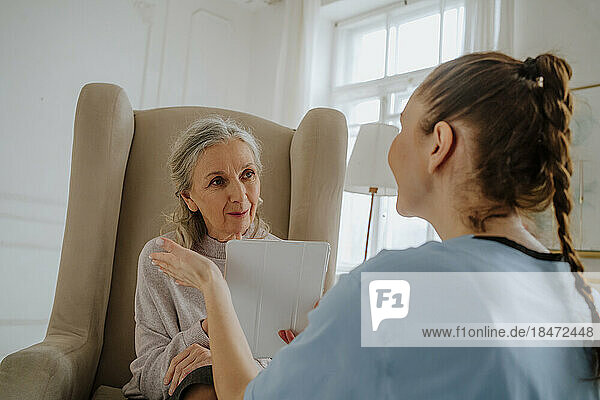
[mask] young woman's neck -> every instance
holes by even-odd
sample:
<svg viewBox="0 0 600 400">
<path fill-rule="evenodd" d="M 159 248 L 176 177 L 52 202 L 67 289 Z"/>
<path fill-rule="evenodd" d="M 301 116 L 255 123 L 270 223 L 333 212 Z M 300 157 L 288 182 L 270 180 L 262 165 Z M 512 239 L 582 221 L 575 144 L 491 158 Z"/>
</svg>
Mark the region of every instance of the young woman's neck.
<svg viewBox="0 0 600 400">
<path fill-rule="evenodd" d="M 454 213 L 446 212 L 448 213 L 441 213 L 434 217 L 428 220 L 434 227 L 442 240 L 447 240 L 452 238 L 469 234 L 473 234 L 481 236 L 499 236 L 507 238 L 521 244 L 530 249 L 541 252 L 549 252 L 531 233 L 526 230 L 519 215 L 515 213 L 513 213 L 505 217 L 497 217 L 491 218 L 485 221 L 485 232 L 480 232 L 465 224 L 465 221 L 460 218 Z"/>
</svg>

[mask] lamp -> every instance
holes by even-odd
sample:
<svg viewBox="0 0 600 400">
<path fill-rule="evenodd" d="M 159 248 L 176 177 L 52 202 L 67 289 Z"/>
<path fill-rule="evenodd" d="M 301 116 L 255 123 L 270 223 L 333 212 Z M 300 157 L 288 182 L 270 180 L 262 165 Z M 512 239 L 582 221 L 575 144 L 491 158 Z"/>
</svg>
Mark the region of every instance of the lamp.
<svg viewBox="0 0 600 400">
<path fill-rule="evenodd" d="M 379 123 L 370 123 L 361 125 L 355 145 L 350 158 L 346 173 L 344 191 L 371 195 L 371 201 L 368 224 L 365 251 L 365 260 L 366 262 L 369 240 L 369 236 L 374 200 L 374 196 L 397 196 L 397 184 L 387 162 L 387 156 L 389 148 L 394 138 L 398 134 L 398 130 L 395 126 Z"/>
</svg>

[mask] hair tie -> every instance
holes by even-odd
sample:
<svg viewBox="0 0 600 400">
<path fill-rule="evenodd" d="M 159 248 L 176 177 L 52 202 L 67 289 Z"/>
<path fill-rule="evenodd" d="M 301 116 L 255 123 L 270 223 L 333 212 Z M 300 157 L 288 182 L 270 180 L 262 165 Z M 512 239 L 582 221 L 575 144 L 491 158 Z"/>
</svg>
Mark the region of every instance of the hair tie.
<svg viewBox="0 0 600 400">
<path fill-rule="evenodd" d="M 539 73 L 535 58 L 528 57 L 523 63 L 521 68 L 522 76 L 527 79 L 535 81 L 538 87 L 544 87 L 544 77 Z"/>
</svg>

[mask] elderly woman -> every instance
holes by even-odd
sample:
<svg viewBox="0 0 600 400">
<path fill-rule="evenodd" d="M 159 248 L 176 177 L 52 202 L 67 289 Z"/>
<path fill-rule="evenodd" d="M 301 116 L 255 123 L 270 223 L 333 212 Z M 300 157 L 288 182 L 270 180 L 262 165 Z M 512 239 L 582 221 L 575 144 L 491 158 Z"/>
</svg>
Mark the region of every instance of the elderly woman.
<svg viewBox="0 0 600 400">
<path fill-rule="evenodd" d="M 179 204 L 167 220 L 176 227 L 162 236 L 213 261 L 223 274 L 225 265 L 225 244 L 232 239 L 279 239 L 269 233 L 269 228 L 257 213 L 260 203 L 260 173 L 262 168 L 259 147 L 254 137 L 235 122 L 217 117 L 208 117 L 195 122 L 175 141 L 168 161 Z M 154 242 L 156 238 L 147 242 L 141 252 L 138 263 L 138 273 L 135 300 L 135 345 L 137 358 L 130 365 L 133 377 L 122 389 L 126 397 L 155 399 L 174 398 L 216 398 L 213 387 L 206 307 L 202 292 L 194 288 L 181 286 L 152 265 L 149 255 L 162 249 Z M 258 368 L 265 368 L 270 359 L 255 359 Z"/>
</svg>

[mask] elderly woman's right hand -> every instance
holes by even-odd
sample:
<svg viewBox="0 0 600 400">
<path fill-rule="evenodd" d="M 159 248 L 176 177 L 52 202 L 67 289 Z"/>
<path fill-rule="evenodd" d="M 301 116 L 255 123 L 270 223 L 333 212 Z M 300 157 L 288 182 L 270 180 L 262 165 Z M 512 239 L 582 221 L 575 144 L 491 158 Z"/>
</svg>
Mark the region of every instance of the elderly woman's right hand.
<svg viewBox="0 0 600 400">
<path fill-rule="evenodd" d="M 209 336 L 208 329 L 208 319 L 206 318 L 201 322 L 201 326 L 203 330 L 206 334 L 208 336 Z"/>
</svg>

